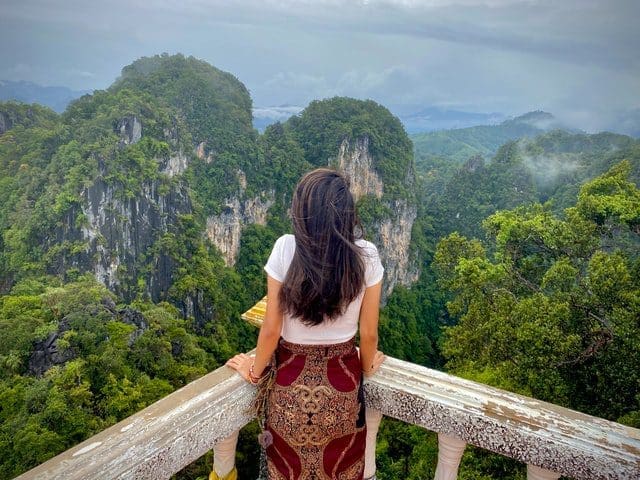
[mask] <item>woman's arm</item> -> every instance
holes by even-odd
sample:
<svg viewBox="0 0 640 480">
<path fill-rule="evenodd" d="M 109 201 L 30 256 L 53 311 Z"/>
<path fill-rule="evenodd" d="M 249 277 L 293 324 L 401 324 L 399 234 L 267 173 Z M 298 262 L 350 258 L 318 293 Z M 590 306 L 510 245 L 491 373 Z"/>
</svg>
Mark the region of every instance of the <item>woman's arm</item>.
<svg viewBox="0 0 640 480">
<path fill-rule="evenodd" d="M 360 311 L 359 325 L 360 341 L 360 356 L 363 373 L 368 376 L 375 373 L 386 357 L 378 349 L 378 334 L 379 306 L 381 295 L 382 281 L 370 287 L 366 288 Z"/>
<path fill-rule="evenodd" d="M 254 377 L 260 377 L 271 360 L 273 353 L 277 347 L 282 329 L 283 316 L 279 302 L 279 292 L 282 284 L 267 274 L 267 302 L 266 313 L 260 331 L 257 343 L 255 358 L 243 353 L 237 355 L 227 361 L 226 365 L 238 371 L 242 377 L 251 382 L 249 374 L 252 363 Z"/>
</svg>

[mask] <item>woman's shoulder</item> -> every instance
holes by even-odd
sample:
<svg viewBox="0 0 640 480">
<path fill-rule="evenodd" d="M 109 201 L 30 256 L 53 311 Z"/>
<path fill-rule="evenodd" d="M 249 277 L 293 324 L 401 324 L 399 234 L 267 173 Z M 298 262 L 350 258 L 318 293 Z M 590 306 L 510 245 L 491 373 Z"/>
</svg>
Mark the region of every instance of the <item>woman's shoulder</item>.
<svg viewBox="0 0 640 480">
<path fill-rule="evenodd" d="M 282 251 L 286 251 L 290 250 L 295 249 L 295 236 L 291 234 L 284 234 L 277 239 L 274 245 L 274 250 Z"/>
<path fill-rule="evenodd" d="M 356 241 L 356 244 L 360 247 L 365 266 L 365 286 L 368 287 L 372 286 L 378 283 L 382 280 L 384 271 L 377 248 L 373 243 L 362 239 Z"/>
<path fill-rule="evenodd" d="M 291 244 L 295 245 L 295 236 L 292 234 L 285 234 L 281 236 L 276 240 L 276 244 L 287 245 L 291 245 Z"/>
<path fill-rule="evenodd" d="M 264 268 L 265 270 L 271 277 L 280 282 L 284 281 L 286 274 L 295 251 L 295 236 L 288 234 L 280 237 L 276 240 L 271 253 Z"/>
<path fill-rule="evenodd" d="M 360 247 L 364 254 L 368 256 L 373 255 L 377 256 L 378 255 L 378 251 L 376 245 L 371 242 L 364 239 L 359 239 L 355 242 L 358 247 Z"/>
</svg>

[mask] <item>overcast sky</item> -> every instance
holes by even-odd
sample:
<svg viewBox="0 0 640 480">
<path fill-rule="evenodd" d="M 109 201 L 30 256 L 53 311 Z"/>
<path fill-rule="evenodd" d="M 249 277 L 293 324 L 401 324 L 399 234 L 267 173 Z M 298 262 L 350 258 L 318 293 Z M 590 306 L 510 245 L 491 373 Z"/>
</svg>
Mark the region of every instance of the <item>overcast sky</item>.
<svg viewBox="0 0 640 480">
<path fill-rule="evenodd" d="M 122 67 L 140 57 L 165 52 L 193 55 L 237 76 L 250 90 L 255 106 L 306 105 L 310 100 L 337 95 L 371 98 L 397 111 L 415 111 L 432 106 L 478 112 L 495 112 L 514 115 L 541 108 L 589 131 L 605 128 L 623 113 L 640 109 L 640 0 L 257 0 L 235 1 L 211 0 L 90 0 L 0 0 L 0 79 L 32 81 L 44 85 L 62 85 L 77 89 L 106 88 L 116 79 Z"/>
</svg>

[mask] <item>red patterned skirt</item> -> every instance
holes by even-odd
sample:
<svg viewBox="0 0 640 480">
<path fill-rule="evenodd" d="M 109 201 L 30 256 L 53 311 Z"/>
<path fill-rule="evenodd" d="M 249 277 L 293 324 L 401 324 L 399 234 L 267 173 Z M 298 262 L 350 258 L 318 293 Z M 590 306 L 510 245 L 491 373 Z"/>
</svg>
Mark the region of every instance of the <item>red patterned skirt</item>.
<svg viewBox="0 0 640 480">
<path fill-rule="evenodd" d="M 304 345 L 287 342 L 281 339 L 276 354 L 276 379 L 269 396 L 265 427 L 273 435 L 273 443 L 266 449 L 269 480 L 361 480 L 363 476 L 366 431 L 361 380 L 361 365 L 354 341 L 331 345 Z"/>
</svg>

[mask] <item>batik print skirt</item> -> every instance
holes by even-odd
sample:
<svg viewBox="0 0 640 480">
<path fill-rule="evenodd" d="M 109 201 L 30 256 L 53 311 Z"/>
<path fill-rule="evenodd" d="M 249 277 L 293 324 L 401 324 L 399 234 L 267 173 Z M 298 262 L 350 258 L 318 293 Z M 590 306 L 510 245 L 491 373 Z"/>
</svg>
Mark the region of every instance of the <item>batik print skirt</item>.
<svg viewBox="0 0 640 480">
<path fill-rule="evenodd" d="M 354 341 L 331 345 L 307 345 L 295 344 L 281 340 L 276 353 L 276 377 L 269 396 L 266 419 L 266 427 L 273 437 L 273 443 L 266 449 L 269 480 L 361 480 L 363 476 L 366 431 L 361 379 L 361 365 Z"/>
</svg>

